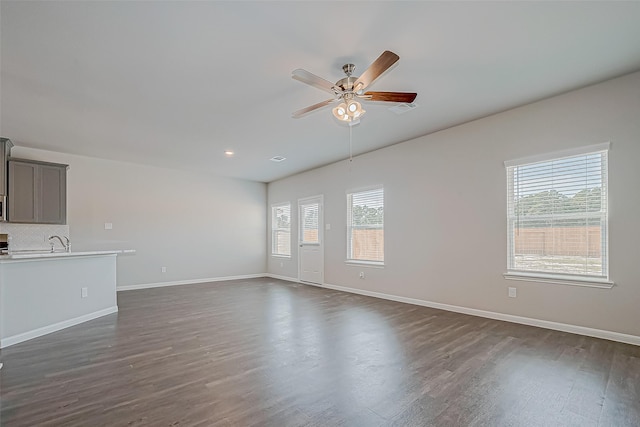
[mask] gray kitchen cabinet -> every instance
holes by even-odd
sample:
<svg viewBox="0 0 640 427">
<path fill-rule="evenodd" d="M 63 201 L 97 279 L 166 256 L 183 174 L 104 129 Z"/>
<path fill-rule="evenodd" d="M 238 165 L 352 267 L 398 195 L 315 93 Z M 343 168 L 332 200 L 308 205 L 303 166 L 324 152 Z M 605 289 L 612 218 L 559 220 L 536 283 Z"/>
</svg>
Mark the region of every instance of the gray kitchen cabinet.
<svg viewBox="0 0 640 427">
<path fill-rule="evenodd" d="M 6 184 L 7 176 L 7 172 L 6 168 L 7 162 L 7 158 L 10 154 L 13 143 L 9 139 L 5 138 L 0 138 L 0 196 L 3 196 L 7 194 L 7 188 Z"/>
<path fill-rule="evenodd" d="M 8 163 L 8 221 L 22 223 L 59 224 L 66 224 L 66 177 L 67 165 L 20 159 L 10 159 Z"/>
</svg>

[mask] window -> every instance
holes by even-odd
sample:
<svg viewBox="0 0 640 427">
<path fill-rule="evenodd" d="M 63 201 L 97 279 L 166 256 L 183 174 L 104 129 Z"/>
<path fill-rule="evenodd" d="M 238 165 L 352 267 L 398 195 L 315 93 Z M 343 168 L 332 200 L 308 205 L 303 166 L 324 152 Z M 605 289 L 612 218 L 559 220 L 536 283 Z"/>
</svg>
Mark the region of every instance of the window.
<svg viewBox="0 0 640 427">
<path fill-rule="evenodd" d="M 291 208 L 289 203 L 272 206 L 272 255 L 291 257 L 291 235 L 290 231 L 291 219 Z"/>
<path fill-rule="evenodd" d="M 300 231 L 299 235 L 300 239 L 300 243 L 309 244 L 316 244 L 320 243 L 319 224 L 319 220 L 320 204 L 314 200 L 309 202 L 302 202 L 299 204 L 300 220 Z"/>
<path fill-rule="evenodd" d="M 608 228 L 607 199 L 608 143 L 535 158 L 504 162 L 507 168 L 508 268 L 508 273 L 525 277 L 536 277 L 571 281 L 608 282 Z"/>
<path fill-rule="evenodd" d="M 364 262 L 380 264 L 384 263 L 384 192 L 382 187 L 347 194 L 347 240 L 348 244 L 347 261 Z"/>
</svg>

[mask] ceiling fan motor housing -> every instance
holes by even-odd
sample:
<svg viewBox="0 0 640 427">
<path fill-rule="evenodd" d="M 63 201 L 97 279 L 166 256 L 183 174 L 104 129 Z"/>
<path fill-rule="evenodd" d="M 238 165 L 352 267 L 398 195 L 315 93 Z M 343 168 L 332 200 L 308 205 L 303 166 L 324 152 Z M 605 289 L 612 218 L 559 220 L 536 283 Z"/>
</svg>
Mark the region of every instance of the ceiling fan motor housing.
<svg viewBox="0 0 640 427">
<path fill-rule="evenodd" d="M 358 77 L 352 77 L 352 74 L 356 67 L 354 64 L 349 63 L 344 65 L 343 65 L 342 69 L 344 73 L 345 73 L 347 77 L 343 78 L 336 82 L 336 86 L 340 88 L 344 91 L 353 91 L 354 84 Z"/>
<path fill-rule="evenodd" d="M 336 82 L 336 86 L 340 88 L 344 91 L 352 91 L 354 86 L 354 84 L 358 78 L 359 77 L 354 77 L 351 76 L 343 78 Z"/>
</svg>

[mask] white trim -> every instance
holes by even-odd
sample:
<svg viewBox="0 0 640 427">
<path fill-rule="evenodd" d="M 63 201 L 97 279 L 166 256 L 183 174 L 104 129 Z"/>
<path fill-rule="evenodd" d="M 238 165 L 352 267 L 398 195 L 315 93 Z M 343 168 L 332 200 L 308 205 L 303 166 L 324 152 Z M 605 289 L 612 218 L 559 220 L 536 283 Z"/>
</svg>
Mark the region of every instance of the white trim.
<svg viewBox="0 0 640 427">
<path fill-rule="evenodd" d="M 4 338 L 0 341 L 0 348 L 4 348 L 51 333 L 101 317 L 118 312 L 118 308 L 117 305 L 108 308 L 67 320 L 40 328 L 16 335 Z"/>
<path fill-rule="evenodd" d="M 444 310 L 454 312 L 486 318 L 554 330 L 620 342 L 640 346 L 640 336 L 626 334 L 610 331 L 550 321 L 471 308 L 440 303 L 376 292 L 330 284 L 325 283 L 324 285 L 302 282 L 282 276 L 267 274 L 266 277 L 270 277 L 334 290 L 362 295 L 404 303 Z"/>
<path fill-rule="evenodd" d="M 384 184 L 373 184 L 375 185 L 371 185 L 359 187 L 348 189 L 345 192 L 346 195 L 363 192 L 372 191 L 378 189 L 384 189 Z"/>
<path fill-rule="evenodd" d="M 292 223 L 293 223 L 291 214 L 292 210 L 290 201 L 286 202 L 271 204 L 270 215 L 270 227 L 269 225 L 270 232 L 271 246 L 270 251 L 272 257 L 280 257 L 291 258 L 292 235 L 291 230 Z M 279 230 L 274 227 L 274 218 L 275 220 L 274 211 L 278 208 L 283 208 L 288 206 L 289 214 L 289 254 L 274 252 L 274 244 L 275 246 L 274 236 L 275 232 Z"/>
<path fill-rule="evenodd" d="M 233 276 L 197 279 L 186 280 L 166 282 L 161 282 L 144 284 L 130 285 L 118 286 L 115 291 L 124 291 L 163 287 L 185 285 L 213 282 L 248 279 L 255 278 L 265 277 L 265 273 L 254 274 Z"/>
<path fill-rule="evenodd" d="M 353 251 L 352 230 L 355 228 L 353 224 L 353 196 L 357 194 L 371 192 L 381 189 L 383 202 L 382 206 L 384 211 L 386 194 L 384 184 L 378 184 L 356 189 L 347 189 L 346 192 L 346 240 L 347 244 L 346 249 L 346 263 L 376 265 L 383 267 L 385 254 L 383 245 L 383 261 L 355 259 L 353 257 Z M 378 227 L 383 231 L 383 237 L 385 228 L 383 219 L 382 227 Z"/>
<path fill-rule="evenodd" d="M 283 207 L 288 206 L 290 209 L 291 207 L 291 202 L 289 201 L 284 201 L 286 202 L 275 203 L 271 204 L 271 208 Z"/>
<path fill-rule="evenodd" d="M 299 206 L 300 202 L 310 202 L 315 200 L 321 198 L 323 199 L 324 195 L 323 193 L 313 196 L 309 196 L 300 198 L 297 199 L 298 203 Z"/>
<path fill-rule="evenodd" d="M 519 166 L 528 164 L 569 157 L 604 151 L 609 151 L 611 143 L 609 142 L 603 143 L 579 147 L 534 155 L 516 159 L 504 161 L 504 166 L 507 167 Z"/>
<path fill-rule="evenodd" d="M 321 274 L 321 281 L 324 281 L 325 265 L 325 250 L 324 241 L 325 237 L 324 208 L 324 194 L 321 193 L 315 196 L 300 198 L 297 201 L 297 210 L 296 214 L 297 222 L 297 236 L 298 280 L 300 280 L 301 273 L 302 253 L 303 246 L 316 246 L 320 248 L 321 262 L 321 266 L 320 270 Z M 318 242 L 305 242 L 301 241 L 303 232 L 302 228 L 303 224 L 300 217 L 301 215 L 301 205 L 309 204 L 317 201 L 318 205 Z"/>
<path fill-rule="evenodd" d="M 298 248 L 301 245 L 308 245 L 310 246 L 315 245 L 320 246 L 324 244 L 324 194 L 320 194 L 315 196 L 300 198 L 297 201 L 297 210 L 296 214 L 297 222 L 297 237 Z M 300 206 L 303 205 L 312 203 L 317 201 L 319 206 L 318 219 L 318 242 L 302 242 L 301 229 L 302 224 L 300 220 Z M 323 256 L 323 267 L 324 265 L 324 254 Z"/>
<path fill-rule="evenodd" d="M 615 283 L 606 279 L 602 279 L 579 276 L 570 276 L 564 277 L 557 275 L 539 273 L 517 272 L 510 272 L 502 274 L 506 280 L 512 280 L 538 282 L 575 286 L 595 288 L 610 289 L 614 287 Z"/>
<path fill-rule="evenodd" d="M 306 282 L 302 282 L 298 279 L 293 277 L 277 275 L 268 273 L 265 273 L 263 277 L 271 278 L 286 281 L 297 283 L 308 283 Z"/>
<path fill-rule="evenodd" d="M 384 262 L 374 261 L 363 261 L 347 259 L 346 261 L 345 259 L 345 264 L 354 267 L 363 266 L 367 267 L 380 268 L 384 268 L 385 266 Z"/>
<path fill-rule="evenodd" d="M 331 287 L 325 284 L 321 284 L 310 282 L 303 281 L 296 278 L 287 276 L 282 276 L 268 273 L 263 277 L 265 277 L 287 281 L 299 284 L 309 285 L 311 286 L 323 288 L 329 288 Z"/>
<path fill-rule="evenodd" d="M 608 154 L 610 142 L 553 152 L 505 162 L 507 179 L 507 272 L 504 277 L 510 280 L 521 280 L 589 287 L 610 288 L 614 285 L 609 276 L 609 238 L 608 227 L 609 223 L 608 182 Z M 568 225 L 554 225 L 552 220 L 588 219 L 582 226 L 575 225 L 576 230 L 582 228 L 586 233 L 589 218 L 598 219 L 600 228 L 601 275 L 574 274 L 567 270 L 556 273 L 546 265 L 540 266 L 538 271 L 519 268 L 515 247 L 516 233 L 523 226 L 519 224 L 521 216 L 517 208 L 520 201 L 526 198 L 520 191 L 521 180 L 514 177 L 520 174 L 520 167 L 528 165 L 535 171 L 536 177 L 523 178 L 526 195 L 535 188 L 536 193 L 554 188 L 554 181 L 556 174 L 553 167 L 542 166 L 568 159 L 578 165 L 584 162 L 585 169 L 590 165 L 589 156 L 597 155 L 600 168 L 598 173 L 594 167 L 592 173 L 585 171 L 585 180 L 589 177 L 599 177 L 601 181 L 601 210 L 594 212 L 580 212 L 525 215 L 523 221 L 534 220 L 538 221 L 551 220 L 551 224 L 544 227 L 553 230 L 557 227 L 568 227 Z M 566 188 L 578 191 L 589 190 L 587 181 L 576 181 Z M 560 177 L 564 176 L 564 172 L 560 172 Z M 582 252 L 583 257 L 589 255 Z"/>
</svg>

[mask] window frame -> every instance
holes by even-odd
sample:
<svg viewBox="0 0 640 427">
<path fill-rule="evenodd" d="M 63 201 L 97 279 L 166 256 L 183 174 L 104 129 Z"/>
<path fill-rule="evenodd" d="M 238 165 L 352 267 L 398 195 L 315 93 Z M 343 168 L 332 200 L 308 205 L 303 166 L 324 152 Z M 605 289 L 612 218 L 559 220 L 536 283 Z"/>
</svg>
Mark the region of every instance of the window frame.
<svg viewBox="0 0 640 427">
<path fill-rule="evenodd" d="M 271 256 L 281 258 L 291 258 L 292 247 L 291 240 L 292 242 L 291 227 L 292 218 L 291 215 L 291 202 L 283 202 L 281 203 L 276 203 L 271 205 Z M 289 254 L 277 252 L 277 247 L 276 243 L 278 242 L 277 236 L 278 232 L 284 232 L 288 231 L 289 235 Z M 278 209 L 282 208 L 287 208 L 289 212 L 289 224 L 288 229 L 282 228 L 277 227 L 276 221 L 278 217 L 276 213 Z"/>
<path fill-rule="evenodd" d="M 346 239 L 346 264 L 365 265 L 375 267 L 384 267 L 385 263 L 384 234 L 384 219 L 385 197 L 384 185 L 377 185 L 373 186 L 365 187 L 349 190 L 346 192 L 347 204 Z M 352 216 L 353 205 L 352 203 L 353 195 L 357 194 L 370 192 L 376 190 L 382 190 L 382 197 L 383 217 L 381 227 L 383 237 L 382 260 L 369 260 L 353 258 L 353 253 L 352 232 L 353 228 L 352 221 Z"/>
<path fill-rule="evenodd" d="M 610 143 L 606 143 L 591 145 L 536 155 L 504 162 L 507 180 L 507 201 L 506 205 L 507 239 L 507 270 L 503 275 L 506 279 L 570 285 L 601 288 L 610 288 L 614 286 L 610 273 L 609 264 L 610 259 L 608 227 L 609 223 L 608 171 Z M 605 167 L 601 172 L 602 181 L 601 186 L 602 194 L 606 195 L 606 205 L 601 217 L 604 222 L 601 226 L 601 241 L 602 276 L 592 275 L 584 275 L 558 272 L 521 270 L 514 268 L 513 261 L 515 257 L 515 235 L 512 231 L 515 215 L 509 209 L 514 202 L 514 192 L 509 190 L 513 188 L 514 168 L 531 164 L 560 160 L 573 157 L 585 156 L 599 153 L 605 153 Z"/>
<path fill-rule="evenodd" d="M 322 217 L 323 213 L 322 211 L 323 207 L 323 195 L 315 197 L 310 197 L 298 200 L 298 211 L 297 215 L 298 223 L 298 245 L 316 245 L 320 246 L 322 243 L 323 233 L 319 224 L 323 221 Z M 315 228 L 310 228 L 311 231 L 315 231 L 316 239 L 315 241 L 309 240 L 305 240 L 305 231 L 308 230 L 306 226 L 306 218 L 303 218 L 304 208 L 305 207 L 310 205 L 317 205 L 318 210 L 315 213 Z"/>
</svg>

